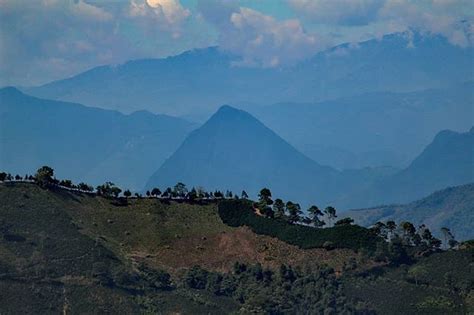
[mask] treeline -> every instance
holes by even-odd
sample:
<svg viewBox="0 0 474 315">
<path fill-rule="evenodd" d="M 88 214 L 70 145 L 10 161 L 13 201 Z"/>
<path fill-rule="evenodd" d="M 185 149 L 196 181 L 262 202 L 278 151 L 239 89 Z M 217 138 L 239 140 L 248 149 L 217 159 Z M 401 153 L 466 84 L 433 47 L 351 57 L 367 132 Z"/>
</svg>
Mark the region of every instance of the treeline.
<svg viewBox="0 0 474 315">
<path fill-rule="evenodd" d="M 444 242 L 434 237 L 430 230 L 424 224 L 417 228 L 410 222 L 401 222 L 398 226 L 394 221 L 378 222 L 369 229 L 364 228 L 353 224 L 353 219 L 347 217 L 337 220 L 337 211 L 333 206 L 328 206 L 322 210 L 317 205 L 311 205 L 307 210 L 305 216 L 299 204 L 291 201 L 284 202 L 280 197 L 273 200 L 271 190 L 265 187 L 258 193 L 258 202 L 251 202 L 246 191 L 242 191 L 240 196 L 228 190 L 223 193 L 219 190 L 208 192 L 201 187 L 188 189 L 184 183 L 177 183 L 173 188 L 169 187 L 162 191 L 158 188 L 153 188 L 145 193 L 146 197 L 175 200 L 182 200 L 191 202 L 202 200 L 224 200 L 219 205 L 219 214 L 225 223 L 232 226 L 248 226 L 257 233 L 272 236 L 303 248 L 323 247 L 328 249 L 339 248 L 365 249 L 374 254 L 376 259 L 388 259 L 394 262 L 400 262 L 407 261 L 414 254 L 425 253 L 438 250 L 444 243 L 444 248 L 455 248 L 459 245 L 452 232 L 447 228 L 443 227 L 441 231 L 444 237 Z M 69 179 L 58 180 L 54 175 L 54 170 L 48 166 L 43 166 L 37 170 L 34 176 L 28 174 L 23 176 L 0 172 L 0 181 L 23 181 L 34 182 L 43 188 L 59 187 L 94 194 L 108 198 L 144 198 L 140 193 L 133 194 L 130 190 L 123 190 L 111 182 L 107 182 L 94 188 L 90 185 L 82 182 L 76 185 Z"/>
<path fill-rule="evenodd" d="M 71 180 L 67 179 L 60 180 L 55 177 L 53 168 L 47 166 L 43 166 L 36 171 L 35 175 L 28 175 L 23 176 L 17 175 L 13 176 L 12 174 L 4 172 L 0 172 L 0 182 L 18 182 L 22 181 L 33 182 L 44 188 L 59 187 L 89 193 L 93 193 L 106 198 L 145 198 L 143 197 L 154 198 L 184 200 L 190 201 L 197 200 L 241 199 L 239 198 L 247 199 L 248 195 L 244 190 L 240 195 L 236 194 L 229 190 L 223 191 L 217 190 L 209 192 L 200 187 L 193 187 L 189 190 L 184 183 L 178 183 L 173 187 L 168 187 L 162 191 L 158 188 L 154 188 L 145 192 L 145 196 L 137 192 L 133 193 L 128 189 L 123 190 L 118 186 L 112 182 L 108 181 L 101 185 L 94 187 L 85 183 L 74 184 Z"/>
</svg>

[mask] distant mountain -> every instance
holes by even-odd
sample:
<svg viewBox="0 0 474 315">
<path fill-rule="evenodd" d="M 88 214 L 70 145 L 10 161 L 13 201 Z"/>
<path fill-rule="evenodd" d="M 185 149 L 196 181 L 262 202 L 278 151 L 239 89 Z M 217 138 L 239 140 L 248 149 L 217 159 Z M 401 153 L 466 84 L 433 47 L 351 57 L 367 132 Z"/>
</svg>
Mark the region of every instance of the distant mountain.
<svg viewBox="0 0 474 315">
<path fill-rule="evenodd" d="M 24 175 L 43 165 L 51 165 L 59 176 L 77 181 L 85 181 L 91 184 L 97 184 L 109 180 L 123 187 L 134 189 L 142 189 L 144 184 L 156 167 L 174 152 L 185 137 L 195 126 L 184 120 L 164 115 L 156 115 L 143 111 L 125 115 L 118 112 L 87 107 L 77 104 L 40 99 L 26 95 L 13 88 L 0 89 L 0 169 Z"/>
<path fill-rule="evenodd" d="M 261 104 L 270 104 L 280 102 L 312 102 L 378 91 L 401 92 L 443 87 L 472 80 L 472 61 L 474 57 L 474 49 L 454 46 L 441 36 L 422 36 L 418 34 L 399 33 L 356 44 L 345 44 L 320 53 L 310 59 L 291 67 L 266 69 L 241 67 L 234 65 L 241 59 L 215 48 L 210 48 L 191 51 L 170 58 L 131 61 L 121 65 L 101 66 L 67 79 L 24 90 L 31 94 L 47 98 L 74 102 L 129 112 L 143 108 L 156 112 L 189 116 L 204 119 L 221 104 L 245 102 Z"/>
<path fill-rule="evenodd" d="M 377 180 L 370 184 L 357 190 L 349 195 L 345 201 L 339 201 L 353 207 L 364 207 L 382 204 L 409 202 L 427 195 L 432 192 L 446 187 L 465 184 L 474 182 L 474 127 L 467 132 L 461 133 L 446 130 L 438 133 L 431 144 L 427 146 L 421 154 L 405 169 L 393 175 Z"/>
<path fill-rule="evenodd" d="M 219 189 L 223 190 L 228 189 L 239 194 L 243 189 L 254 196 L 262 187 L 269 187 L 276 196 L 304 203 L 319 201 L 323 203 L 329 202 L 335 191 L 340 174 L 332 168 L 322 166 L 303 155 L 272 131 L 246 112 L 227 106 L 223 106 L 201 127 L 191 133 L 181 146 L 159 169 L 151 178 L 147 184 L 148 188 L 158 186 L 163 188 L 171 186 L 180 181 L 190 186 L 202 186 L 210 190 Z"/>
<path fill-rule="evenodd" d="M 405 93 L 379 92 L 365 94 L 316 103 L 281 103 L 266 106 L 244 105 L 240 107 L 247 110 L 306 155 L 322 164 L 340 169 L 390 165 L 401 168 L 407 166 L 432 140 L 439 131 L 447 129 L 458 131 L 463 131 L 474 125 L 474 83 L 473 81 L 447 88 Z"/>
<path fill-rule="evenodd" d="M 447 188 L 436 192 L 423 199 L 404 205 L 384 206 L 367 209 L 354 210 L 343 213 L 355 219 L 356 223 L 366 226 L 369 226 L 378 221 L 396 220 L 396 222 L 407 221 L 413 222 L 417 224 L 425 224 L 439 236 L 441 227 L 449 227 L 455 235 L 460 240 L 474 239 L 474 183 L 465 185 Z"/>
</svg>

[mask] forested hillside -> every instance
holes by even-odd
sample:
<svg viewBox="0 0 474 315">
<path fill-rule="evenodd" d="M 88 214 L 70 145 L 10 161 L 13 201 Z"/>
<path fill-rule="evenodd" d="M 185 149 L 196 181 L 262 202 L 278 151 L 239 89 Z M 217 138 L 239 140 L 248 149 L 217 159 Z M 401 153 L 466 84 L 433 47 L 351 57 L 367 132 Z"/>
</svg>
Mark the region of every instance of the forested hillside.
<svg viewBox="0 0 474 315">
<path fill-rule="evenodd" d="M 275 213 L 264 210 L 274 202 L 262 189 L 259 202 L 253 204 L 266 214 L 259 215 L 249 200 L 173 199 L 169 197 L 114 197 L 99 190 L 95 193 L 76 191 L 41 180 L 39 172 L 32 183 L 5 180 L 0 186 L 0 286 L 5 294 L 0 295 L 0 311 L 7 313 L 21 311 L 25 313 L 50 312 L 156 312 L 192 314 L 257 313 L 343 312 L 360 314 L 375 313 L 393 314 L 397 312 L 401 303 L 405 312 L 454 313 L 473 311 L 472 291 L 474 283 L 471 262 L 474 254 L 472 244 L 463 243 L 446 252 L 439 252 L 440 243 L 425 230 L 419 244 L 415 245 L 416 234 L 392 234 L 389 239 L 383 230 L 370 230 L 351 225 L 350 221 L 340 220 L 330 228 L 311 227 L 293 220 L 290 204 L 286 204 L 290 212 L 282 218 L 274 205 Z M 394 300 L 393 292 L 400 292 Z"/>
</svg>

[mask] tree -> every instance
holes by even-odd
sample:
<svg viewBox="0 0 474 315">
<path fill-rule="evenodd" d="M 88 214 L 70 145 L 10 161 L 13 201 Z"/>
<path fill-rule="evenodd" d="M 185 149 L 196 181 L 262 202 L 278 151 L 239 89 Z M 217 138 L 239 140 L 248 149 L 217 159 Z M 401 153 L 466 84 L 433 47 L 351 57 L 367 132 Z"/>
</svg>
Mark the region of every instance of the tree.
<svg viewBox="0 0 474 315">
<path fill-rule="evenodd" d="M 118 197 L 122 190 L 113 183 L 111 182 L 107 182 L 102 185 L 96 186 L 97 194 L 108 198 L 113 197 Z"/>
<path fill-rule="evenodd" d="M 286 204 L 286 210 L 288 213 L 288 219 L 290 223 L 295 223 L 300 222 L 301 218 L 302 217 L 300 217 L 302 213 L 300 205 L 298 203 L 294 203 L 290 201 L 289 200 Z"/>
<path fill-rule="evenodd" d="M 151 196 L 151 193 L 148 189 L 146 192 L 146 196 L 149 197 Z"/>
<path fill-rule="evenodd" d="M 378 221 L 371 227 L 371 229 L 375 234 L 384 238 L 385 240 L 387 237 L 387 229 L 386 225 L 382 222 Z"/>
<path fill-rule="evenodd" d="M 350 225 L 355 221 L 351 218 L 349 217 L 345 217 L 347 218 L 344 218 L 335 222 L 334 226 L 345 226 Z"/>
<path fill-rule="evenodd" d="M 192 201 L 196 199 L 198 197 L 196 189 L 193 187 L 189 193 L 187 195 L 187 199 L 191 200 Z"/>
<path fill-rule="evenodd" d="M 151 191 L 151 195 L 155 197 L 159 196 L 160 194 L 161 196 L 161 192 L 159 188 L 153 188 Z"/>
<path fill-rule="evenodd" d="M 244 199 L 248 199 L 249 197 L 246 191 L 244 189 L 241 194 L 241 198 Z"/>
<path fill-rule="evenodd" d="M 81 191 L 85 191 L 92 192 L 93 191 L 93 187 L 82 182 L 78 184 L 78 189 L 83 190 Z"/>
<path fill-rule="evenodd" d="M 48 166 L 44 166 L 40 168 L 36 171 L 35 178 L 38 185 L 42 187 L 46 187 L 51 186 L 54 182 L 53 178 L 54 174 L 54 170 L 50 167 Z"/>
<path fill-rule="evenodd" d="M 5 181 L 7 177 L 7 173 L 3 172 L 0 172 L 0 181 Z"/>
<path fill-rule="evenodd" d="M 405 244 L 410 246 L 413 241 L 413 238 L 416 232 L 416 230 L 413 224 L 407 221 L 405 221 L 400 224 L 400 225 L 403 230 L 404 235 L 403 233 Z"/>
<path fill-rule="evenodd" d="M 132 194 L 131 191 L 127 189 L 127 190 L 124 191 L 123 195 L 127 198 L 131 197 Z"/>
<path fill-rule="evenodd" d="M 274 201 L 273 208 L 273 212 L 274 210 L 275 217 L 280 218 L 284 218 L 285 216 L 285 205 L 282 199 L 278 198 Z"/>
<path fill-rule="evenodd" d="M 271 191 L 267 188 L 262 188 L 258 196 L 259 198 L 259 202 L 262 203 L 262 202 L 266 204 L 267 206 L 273 204 L 273 202 L 271 198 L 272 196 Z"/>
<path fill-rule="evenodd" d="M 59 185 L 67 188 L 71 188 L 73 185 L 71 180 L 67 180 L 67 179 L 65 180 L 61 180 L 59 184 Z"/>
<path fill-rule="evenodd" d="M 389 240 L 393 238 L 394 234 L 395 229 L 396 231 L 397 226 L 395 222 L 391 220 L 389 221 L 387 221 L 386 226 L 389 232 L 389 237 L 388 235 Z"/>
<path fill-rule="evenodd" d="M 188 192 L 188 189 L 187 189 L 185 184 L 181 182 L 178 182 L 174 187 L 173 191 L 173 195 L 179 197 L 184 198 Z"/>
<path fill-rule="evenodd" d="M 22 179 L 22 178 L 18 173 L 15 177 L 15 180 L 18 181 Z"/>
<path fill-rule="evenodd" d="M 457 245 L 457 241 L 455 241 L 454 236 L 450 230 L 450 229 L 446 227 L 442 227 L 441 230 L 442 233 L 444 237 L 444 246 L 446 250 L 448 246 L 451 248 L 456 246 Z"/>
<path fill-rule="evenodd" d="M 319 228 L 325 225 L 326 224 L 322 219 L 321 221 L 320 217 L 323 216 L 323 212 L 315 205 L 312 205 L 308 210 L 310 217 L 309 217 L 313 226 Z"/>
<path fill-rule="evenodd" d="M 327 217 L 330 222 L 333 222 L 337 216 L 336 213 L 336 209 L 334 207 L 330 206 L 329 206 L 325 208 L 324 213 L 325 213 Z"/>
</svg>

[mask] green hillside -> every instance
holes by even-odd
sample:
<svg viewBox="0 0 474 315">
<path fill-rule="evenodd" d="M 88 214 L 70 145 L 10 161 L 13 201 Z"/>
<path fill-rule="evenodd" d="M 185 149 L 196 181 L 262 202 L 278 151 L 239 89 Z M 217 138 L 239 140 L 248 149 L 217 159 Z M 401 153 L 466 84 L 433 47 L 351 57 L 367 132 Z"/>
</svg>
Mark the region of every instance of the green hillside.
<svg viewBox="0 0 474 315">
<path fill-rule="evenodd" d="M 365 244 L 371 244 L 370 238 L 358 243 L 353 241 L 355 233 L 346 234 L 347 230 L 368 231 L 354 226 L 324 229 L 317 233 L 307 232 L 308 227 L 290 225 L 273 219 L 260 217 L 254 223 L 236 224 L 229 222 L 229 213 L 246 213 L 248 202 L 215 201 L 181 202 L 151 198 L 115 199 L 56 188 L 44 189 L 33 183 L 0 183 L 0 314 L 35 313 L 104 313 L 213 314 L 240 313 L 244 314 L 345 313 L 349 314 L 390 313 L 380 302 L 388 299 L 392 291 L 403 291 L 407 287 L 419 293 L 408 296 L 402 295 L 397 299 L 410 312 L 419 308 L 433 309 L 430 298 L 443 291 L 444 305 L 434 307 L 455 312 L 468 310 L 473 283 L 467 275 L 471 274 L 473 250 L 448 251 L 417 260 L 410 266 L 393 267 L 367 252 Z M 437 275 L 416 284 L 406 276 L 410 268 L 420 265 Z M 459 267 L 453 277 L 455 286 L 443 280 L 451 265 Z M 319 248 L 321 237 L 327 237 L 338 248 L 330 250 Z M 263 230 L 260 219 L 265 220 L 276 234 Z M 377 301 L 366 295 L 378 286 Z M 286 238 L 303 232 L 304 238 Z M 357 289 L 364 286 L 368 288 L 362 292 Z M 222 212 L 227 207 L 227 218 Z"/>
</svg>

